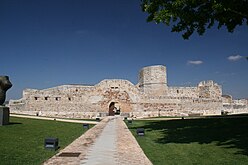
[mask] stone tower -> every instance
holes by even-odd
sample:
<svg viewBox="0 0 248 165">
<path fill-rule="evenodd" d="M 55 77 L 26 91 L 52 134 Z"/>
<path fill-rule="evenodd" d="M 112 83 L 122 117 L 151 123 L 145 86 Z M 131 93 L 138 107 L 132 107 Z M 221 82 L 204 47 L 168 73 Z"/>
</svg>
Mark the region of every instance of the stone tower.
<svg viewBox="0 0 248 165">
<path fill-rule="evenodd" d="M 167 84 L 166 67 L 162 65 L 156 65 L 154 66 L 150 66 L 142 68 L 139 73 L 139 86 L 141 90 L 141 92 L 143 92 L 146 94 L 159 95 L 163 95 L 167 93 L 167 88 L 168 88 Z"/>
</svg>

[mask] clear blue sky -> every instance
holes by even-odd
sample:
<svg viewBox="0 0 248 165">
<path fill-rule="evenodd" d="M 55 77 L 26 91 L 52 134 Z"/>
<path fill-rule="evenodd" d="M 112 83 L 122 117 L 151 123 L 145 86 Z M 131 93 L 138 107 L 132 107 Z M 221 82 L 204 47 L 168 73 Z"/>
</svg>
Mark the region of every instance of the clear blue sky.
<svg viewBox="0 0 248 165">
<path fill-rule="evenodd" d="M 234 33 L 228 33 L 225 28 L 218 30 L 214 28 L 209 30 L 202 36 L 194 35 L 188 40 L 183 40 L 180 34 L 170 32 L 170 27 L 146 22 L 146 13 L 141 12 L 140 0 L 98 0 L 94 1 L 86 0 L 0 0 L 0 55 L 1 59 L 0 70 L 0 75 L 8 75 L 14 86 L 7 93 L 7 99 L 16 99 L 21 98 L 23 89 L 28 88 L 42 89 L 65 84 L 95 84 L 106 78 L 126 79 L 136 84 L 138 80 L 138 72 L 142 67 L 152 65 L 161 64 L 167 66 L 168 82 L 169 86 L 196 86 L 201 80 L 213 80 L 222 85 L 224 94 L 230 94 L 237 98 L 248 98 L 248 61 L 241 57 L 248 56 L 248 26 L 238 27 Z"/>
</svg>

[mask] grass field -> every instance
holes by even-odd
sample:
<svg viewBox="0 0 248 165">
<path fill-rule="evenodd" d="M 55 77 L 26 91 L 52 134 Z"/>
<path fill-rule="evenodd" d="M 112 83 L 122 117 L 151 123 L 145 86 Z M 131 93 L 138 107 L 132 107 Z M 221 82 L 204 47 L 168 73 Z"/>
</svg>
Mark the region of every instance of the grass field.
<svg viewBox="0 0 248 165">
<path fill-rule="evenodd" d="M 216 118 L 194 119 L 179 120 L 159 121 L 135 121 L 131 124 L 128 125 L 130 129 L 147 156 L 152 162 L 155 165 L 167 165 L 174 164 L 182 165 L 202 164 L 217 165 L 221 164 L 226 165 L 243 165 L 248 164 L 248 117 L 237 117 L 233 118 Z M 137 137 L 136 133 L 136 129 L 141 127 L 145 128 L 145 137 Z"/>
<path fill-rule="evenodd" d="M 82 126 L 82 124 L 70 123 L 53 121 L 41 120 L 29 119 L 10 117 L 10 125 L 0 127 L 0 164 L 3 165 L 19 165 L 17 164 L 24 165 L 36 165 L 40 164 L 44 161 L 58 152 L 51 150 L 44 149 L 44 139 L 48 137 L 55 137 L 59 138 L 59 142 L 60 150 L 66 146 L 86 131 Z"/>
</svg>

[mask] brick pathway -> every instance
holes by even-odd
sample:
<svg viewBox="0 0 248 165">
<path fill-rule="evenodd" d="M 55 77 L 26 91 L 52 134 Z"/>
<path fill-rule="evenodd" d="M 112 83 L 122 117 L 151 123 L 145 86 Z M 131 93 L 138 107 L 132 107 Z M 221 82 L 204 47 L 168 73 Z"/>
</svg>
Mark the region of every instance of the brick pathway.
<svg viewBox="0 0 248 165">
<path fill-rule="evenodd" d="M 149 160 L 145 155 L 133 136 L 125 124 L 120 117 L 107 117 L 85 133 L 60 152 L 45 162 L 44 161 L 44 165 L 107 165 L 150 165 L 152 164 Z"/>
</svg>

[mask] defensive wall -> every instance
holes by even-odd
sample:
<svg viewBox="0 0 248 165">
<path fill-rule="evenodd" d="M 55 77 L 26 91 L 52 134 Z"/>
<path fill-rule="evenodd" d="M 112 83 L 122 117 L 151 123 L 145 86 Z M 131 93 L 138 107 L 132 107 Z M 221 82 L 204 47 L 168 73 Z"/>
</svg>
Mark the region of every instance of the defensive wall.
<svg viewBox="0 0 248 165">
<path fill-rule="evenodd" d="M 135 85 L 128 80 L 112 79 L 106 79 L 97 84 L 92 86 L 80 85 L 64 85 L 41 90 L 33 89 L 27 89 L 23 91 L 23 97 L 19 100 L 10 100 L 9 105 L 11 113 L 56 117 L 77 118 L 91 118 L 109 115 L 110 111 L 114 109 L 120 110 L 120 114 L 126 116 L 141 117 L 164 116 L 178 116 L 201 115 L 219 115 L 225 112 L 232 114 L 248 112 L 247 100 L 233 100 L 231 96 L 226 95 L 222 96 L 222 90 L 221 86 L 211 80 L 209 81 L 202 81 L 195 87 L 168 87 L 167 80 L 166 67 L 162 65 L 143 67 L 139 73 L 139 82 Z"/>
</svg>

